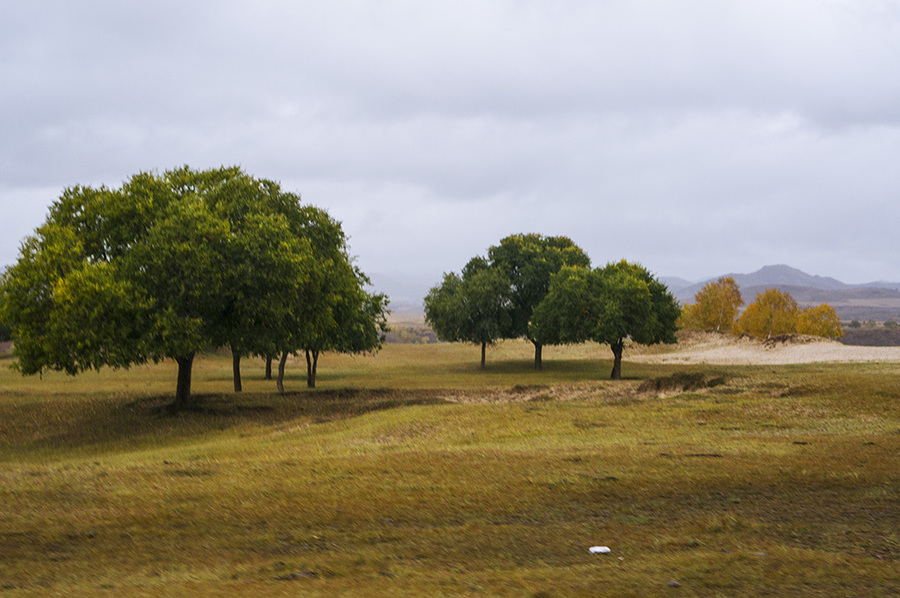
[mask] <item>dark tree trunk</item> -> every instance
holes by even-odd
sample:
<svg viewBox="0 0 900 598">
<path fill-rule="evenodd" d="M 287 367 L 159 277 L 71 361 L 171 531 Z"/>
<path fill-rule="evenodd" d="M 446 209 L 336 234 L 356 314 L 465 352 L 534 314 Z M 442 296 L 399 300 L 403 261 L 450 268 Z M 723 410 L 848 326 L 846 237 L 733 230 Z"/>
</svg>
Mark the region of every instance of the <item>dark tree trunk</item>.
<svg viewBox="0 0 900 598">
<path fill-rule="evenodd" d="M 536 370 L 542 370 L 542 344 L 534 341 L 532 341 L 534 345 L 535 349 L 535 356 L 534 360 L 535 364 L 534 366 Z"/>
<path fill-rule="evenodd" d="M 272 357 L 266 357 L 265 376 L 265 380 L 272 380 L 272 361 L 273 361 Z"/>
<path fill-rule="evenodd" d="M 288 356 L 288 352 L 284 352 L 281 357 L 279 361 L 277 381 L 277 388 L 279 393 L 284 393 L 284 384 L 283 384 L 286 361 Z"/>
<path fill-rule="evenodd" d="M 617 380 L 621 380 L 621 369 L 622 357 L 624 346 L 624 341 L 621 339 L 610 345 L 614 355 L 614 363 L 611 375 L 611 379 Z"/>
<path fill-rule="evenodd" d="M 317 372 L 317 362 L 319 354 L 319 350 L 306 350 L 307 372 L 307 384 L 308 388 L 315 388 Z"/>
<path fill-rule="evenodd" d="M 240 365 L 241 357 L 240 353 L 232 346 L 233 368 L 234 391 L 237 393 L 242 391 L 242 385 Z"/>
<path fill-rule="evenodd" d="M 486 343 L 483 342 L 481 345 L 481 363 L 480 365 L 482 370 L 486 369 L 485 368 L 486 358 Z"/>
<path fill-rule="evenodd" d="M 178 368 L 176 395 L 173 405 L 174 410 L 178 410 L 183 409 L 191 405 L 191 387 L 192 365 L 194 354 L 189 355 L 175 358 Z"/>
</svg>

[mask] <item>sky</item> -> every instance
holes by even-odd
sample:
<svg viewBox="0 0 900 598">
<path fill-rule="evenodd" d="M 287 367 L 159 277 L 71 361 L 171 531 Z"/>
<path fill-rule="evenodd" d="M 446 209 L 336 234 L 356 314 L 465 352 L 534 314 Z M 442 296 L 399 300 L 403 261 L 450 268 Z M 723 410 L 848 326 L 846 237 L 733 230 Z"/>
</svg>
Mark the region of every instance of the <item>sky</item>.
<svg viewBox="0 0 900 598">
<path fill-rule="evenodd" d="M 137 172 L 238 165 L 254 176 L 273 179 L 342 222 L 357 262 L 378 288 L 407 302 L 509 234 L 530 232 L 571 237 L 599 265 L 622 259 L 639 262 L 653 273 L 696 281 L 778 263 L 852 283 L 900 279 L 900 0 L 559 0 L 183 1 L 0 0 L 0 267 L 15 262 L 22 240 L 41 224 L 63 189 L 77 184 L 116 187 Z"/>
</svg>

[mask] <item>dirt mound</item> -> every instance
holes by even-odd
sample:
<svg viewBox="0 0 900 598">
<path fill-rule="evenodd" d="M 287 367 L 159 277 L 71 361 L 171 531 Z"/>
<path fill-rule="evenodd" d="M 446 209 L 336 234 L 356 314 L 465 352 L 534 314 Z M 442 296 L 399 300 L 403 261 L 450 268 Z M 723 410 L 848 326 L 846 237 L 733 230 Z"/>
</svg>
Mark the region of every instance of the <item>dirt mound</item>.
<svg viewBox="0 0 900 598">
<path fill-rule="evenodd" d="M 687 392 L 711 388 L 725 384 L 725 378 L 720 376 L 713 376 L 701 373 L 677 372 L 670 376 L 646 380 L 639 385 L 638 392 L 654 392 L 658 393 Z"/>
<path fill-rule="evenodd" d="M 736 338 L 729 335 L 706 332 L 679 333 L 677 345 L 656 346 L 653 352 L 632 352 L 625 357 L 636 362 L 753 365 L 815 363 L 826 362 L 900 362 L 900 347 L 871 347 L 849 346 L 825 338 L 802 335 L 785 335 L 762 340 L 746 335 Z"/>
<path fill-rule="evenodd" d="M 768 338 L 763 341 L 763 345 L 767 347 L 774 347 L 780 345 L 803 345 L 815 343 L 820 343 L 828 340 L 821 337 L 797 334 L 784 334 Z"/>
</svg>

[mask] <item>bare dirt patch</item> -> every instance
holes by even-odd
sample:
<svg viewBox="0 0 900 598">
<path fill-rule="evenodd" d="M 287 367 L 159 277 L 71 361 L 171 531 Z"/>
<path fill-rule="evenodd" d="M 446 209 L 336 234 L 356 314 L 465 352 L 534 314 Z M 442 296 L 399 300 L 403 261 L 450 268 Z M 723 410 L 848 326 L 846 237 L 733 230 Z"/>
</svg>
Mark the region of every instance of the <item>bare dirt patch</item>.
<svg viewBox="0 0 900 598">
<path fill-rule="evenodd" d="M 657 363 L 740 365 L 792 364 L 830 362 L 900 362 L 900 347 L 880 347 L 850 346 L 826 339 L 799 335 L 788 335 L 762 340 L 747 336 L 736 338 L 725 334 L 692 332 L 680 334 L 678 344 L 651 352 L 634 351 L 631 355 L 626 355 L 626 359 L 638 362 Z"/>
</svg>

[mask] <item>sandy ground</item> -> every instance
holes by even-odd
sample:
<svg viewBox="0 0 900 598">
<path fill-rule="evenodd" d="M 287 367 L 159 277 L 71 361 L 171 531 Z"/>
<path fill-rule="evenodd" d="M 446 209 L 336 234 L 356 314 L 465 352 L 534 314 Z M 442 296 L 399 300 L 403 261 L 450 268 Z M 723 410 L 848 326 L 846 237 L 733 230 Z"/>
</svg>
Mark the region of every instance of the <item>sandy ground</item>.
<svg viewBox="0 0 900 598">
<path fill-rule="evenodd" d="M 849 346 L 833 341 L 811 337 L 795 337 L 775 342 L 765 342 L 747 337 L 737 338 L 709 333 L 699 333 L 680 339 L 679 343 L 664 350 L 626 355 L 626 359 L 639 362 L 672 363 L 736 364 L 745 365 L 790 364 L 828 362 L 900 362 L 900 347 L 877 347 Z"/>
</svg>

